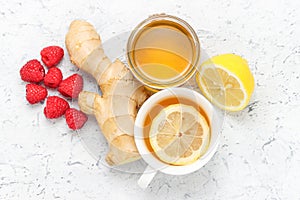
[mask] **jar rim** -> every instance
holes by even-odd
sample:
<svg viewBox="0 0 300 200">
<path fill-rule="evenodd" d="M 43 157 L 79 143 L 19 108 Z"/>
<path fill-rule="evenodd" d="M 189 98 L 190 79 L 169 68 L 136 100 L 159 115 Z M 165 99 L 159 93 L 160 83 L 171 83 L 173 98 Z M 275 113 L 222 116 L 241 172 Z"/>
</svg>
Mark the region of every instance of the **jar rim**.
<svg viewBox="0 0 300 200">
<path fill-rule="evenodd" d="M 164 14 L 155 14 L 150 16 L 146 19 L 141 22 L 135 27 L 131 33 L 127 42 L 127 59 L 129 66 L 129 68 L 133 74 L 140 82 L 149 87 L 156 89 L 163 89 L 167 87 L 175 87 L 181 85 L 190 79 L 194 74 L 198 65 L 200 58 L 200 44 L 197 35 L 191 26 L 185 21 L 175 16 L 170 15 Z M 185 71 L 183 75 L 177 77 L 172 80 L 168 81 L 160 82 L 162 81 L 156 81 L 147 77 L 137 69 L 137 67 L 133 61 L 131 54 L 132 49 L 137 36 L 143 31 L 146 26 L 156 21 L 162 21 L 160 20 L 170 21 L 179 25 L 183 28 L 190 34 L 192 43 L 195 49 L 194 56 L 195 57 L 190 65 L 189 69 Z"/>
</svg>

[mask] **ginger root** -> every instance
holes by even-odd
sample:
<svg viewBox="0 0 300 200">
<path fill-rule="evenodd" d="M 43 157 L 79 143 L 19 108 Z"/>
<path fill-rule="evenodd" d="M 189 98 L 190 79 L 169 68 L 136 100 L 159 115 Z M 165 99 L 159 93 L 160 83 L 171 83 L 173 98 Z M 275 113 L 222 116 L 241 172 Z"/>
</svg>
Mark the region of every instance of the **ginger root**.
<svg viewBox="0 0 300 200">
<path fill-rule="evenodd" d="M 118 59 L 113 62 L 106 56 L 102 47 L 100 37 L 92 25 L 86 21 L 76 20 L 71 23 L 66 38 L 66 45 L 71 61 L 79 68 L 91 74 L 96 80 L 103 94 L 102 96 L 92 92 L 82 91 L 79 95 L 78 101 L 80 109 L 87 114 L 94 114 L 103 133 L 109 144 L 110 148 L 106 158 L 106 162 L 111 165 L 118 165 L 130 162 L 139 159 L 140 157 L 135 144 L 133 135 L 134 123 L 138 107 L 147 99 L 148 95 L 144 88 L 133 76 L 127 67 Z"/>
</svg>

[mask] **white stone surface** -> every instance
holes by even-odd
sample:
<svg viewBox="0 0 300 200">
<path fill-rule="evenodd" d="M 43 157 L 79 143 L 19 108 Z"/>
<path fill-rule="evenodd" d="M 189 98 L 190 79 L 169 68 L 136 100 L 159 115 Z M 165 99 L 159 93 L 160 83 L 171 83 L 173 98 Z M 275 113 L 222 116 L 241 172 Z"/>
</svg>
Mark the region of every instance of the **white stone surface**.
<svg viewBox="0 0 300 200">
<path fill-rule="evenodd" d="M 299 123 L 300 109 L 300 1 L 282 0 L 249 1 L 216 0 L 164 1 L 131 0 L 125 1 L 101 0 L 70 1 L 48 0 L 31 1 L 3 0 L 0 7 L 0 156 L 0 199 L 145 199 L 274 199 L 300 199 L 300 127 Z M 162 12 L 175 15 L 189 22 L 196 31 L 206 52 L 210 55 L 232 52 L 243 56 L 248 60 L 256 81 L 256 88 L 249 107 L 241 112 L 228 114 L 225 119 L 220 148 L 211 161 L 201 169 L 193 174 L 178 177 L 158 174 L 147 190 L 143 191 L 137 185 L 139 174 L 123 173 L 100 164 L 84 148 L 78 136 L 68 129 L 63 118 L 51 121 L 46 120 L 43 114 L 43 105 L 29 105 L 25 98 L 25 83 L 20 80 L 19 69 L 28 59 L 39 58 L 39 52 L 44 46 L 56 44 L 64 47 L 64 38 L 70 22 L 74 19 L 85 19 L 94 23 L 104 42 L 121 32 L 131 30 L 136 24 L 151 14 Z M 60 66 L 65 76 L 72 74 L 77 69 L 69 62 L 67 54 Z M 97 129 L 95 118 L 90 117 L 88 126 Z M 93 84 L 91 77 L 84 75 L 86 86 Z M 103 152 L 107 149 L 104 142 Z"/>
</svg>

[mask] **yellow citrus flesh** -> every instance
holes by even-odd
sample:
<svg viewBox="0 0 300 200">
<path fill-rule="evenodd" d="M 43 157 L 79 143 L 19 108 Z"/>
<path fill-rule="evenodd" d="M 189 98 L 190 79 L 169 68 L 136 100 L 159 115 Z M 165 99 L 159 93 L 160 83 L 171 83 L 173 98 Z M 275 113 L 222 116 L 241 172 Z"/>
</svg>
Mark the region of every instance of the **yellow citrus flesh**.
<svg viewBox="0 0 300 200">
<path fill-rule="evenodd" d="M 189 164 L 197 160 L 200 156 L 204 154 L 208 147 L 210 138 L 210 130 L 208 124 L 203 116 L 192 106 L 181 104 L 173 104 L 163 109 L 154 119 L 151 126 L 149 135 L 150 137 L 150 144 L 158 158 L 163 161 L 169 164 L 176 165 L 184 165 Z"/>
<path fill-rule="evenodd" d="M 232 54 L 225 54 L 216 56 L 206 61 L 201 65 L 199 70 L 196 75 L 196 79 L 199 87 L 203 94 L 213 103 L 222 109 L 230 111 L 238 111 L 244 109 L 248 105 L 249 101 L 254 89 L 254 78 L 250 70 L 246 60 L 239 56 Z"/>
</svg>

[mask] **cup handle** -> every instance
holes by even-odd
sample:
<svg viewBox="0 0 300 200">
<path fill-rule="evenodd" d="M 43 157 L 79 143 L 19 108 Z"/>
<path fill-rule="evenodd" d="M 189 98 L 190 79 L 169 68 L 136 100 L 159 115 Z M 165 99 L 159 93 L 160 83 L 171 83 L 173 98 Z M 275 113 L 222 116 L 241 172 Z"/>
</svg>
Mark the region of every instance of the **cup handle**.
<svg viewBox="0 0 300 200">
<path fill-rule="evenodd" d="M 152 168 L 152 167 L 148 165 L 144 171 L 144 172 L 141 176 L 138 181 L 138 185 L 143 189 L 146 189 L 147 187 L 153 179 L 157 172 L 158 171 Z"/>
</svg>

